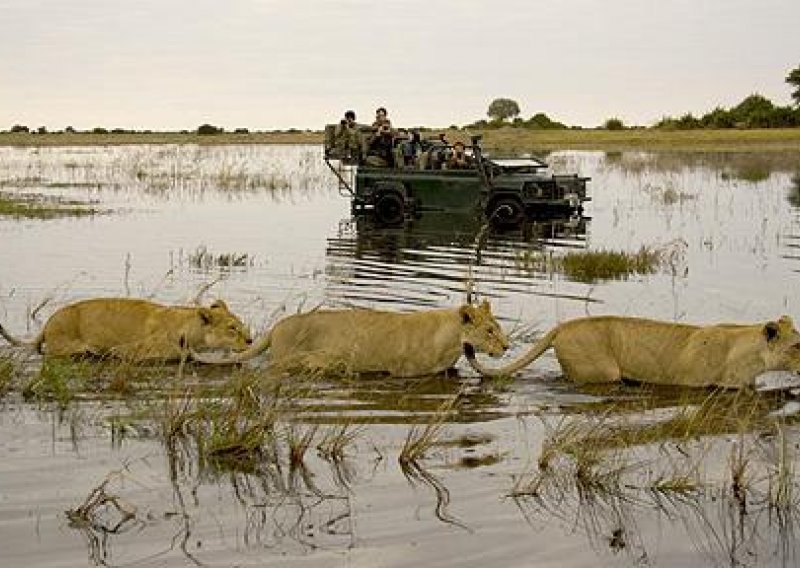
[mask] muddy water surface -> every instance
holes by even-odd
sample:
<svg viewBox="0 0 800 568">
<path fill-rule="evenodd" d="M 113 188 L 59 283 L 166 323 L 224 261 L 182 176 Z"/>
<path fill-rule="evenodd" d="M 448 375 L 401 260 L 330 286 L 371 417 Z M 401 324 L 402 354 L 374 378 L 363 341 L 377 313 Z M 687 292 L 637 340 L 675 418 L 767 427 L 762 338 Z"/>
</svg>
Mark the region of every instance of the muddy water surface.
<svg viewBox="0 0 800 568">
<path fill-rule="evenodd" d="M 792 395 L 687 393 L 630 386 L 589 390 L 561 380 L 556 359 L 547 354 L 512 380 L 482 382 L 462 363 L 459 376 L 407 380 L 297 377 L 298 384 L 314 385 L 288 394 L 267 389 L 258 395 L 259 414 L 277 416 L 245 455 L 211 464 L 203 444 L 217 435 L 175 419 L 208 403 L 243 399 L 225 389 L 245 377 L 230 370 L 190 369 L 190 377 L 178 382 L 171 367 L 119 390 L 106 374 L 59 404 L 30 394 L 42 362 L 32 358 L 0 405 L 0 566 L 184 565 L 333 566 L 794 566 L 799 553 L 793 531 L 800 497 L 794 474 L 798 441 Z M 800 254 L 800 157 L 780 155 L 700 155 L 564 152 L 547 157 L 555 171 L 590 175 L 592 201 L 583 219 L 537 220 L 486 238 L 479 251 L 474 244 L 481 224 L 470 216 L 426 215 L 402 227 L 381 228 L 369 219 L 353 219 L 317 147 L 222 147 L 138 146 L 100 148 L 0 149 L 0 193 L 92 203 L 97 214 L 49 219 L 0 217 L 0 317 L 8 330 L 33 334 L 58 305 L 96 295 L 123 295 L 186 303 L 212 282 L 203 299 L 222 297 L 258 333 L 284 314 L 321 306 L 363 306 L 402 310 L 452 306 L 463 301 L 470 273 L 479 296 L 488 299 L 520 352 L 540 332 L 571 317 L 606 314 L 636 315 L 683 322 L 760 321 L 786 314 L 798 317 Z M 596 281 L 577 281 L 540 260 L 579 251 L 639 251 L 643 246 L 663 253 L 653 273 Z M 409 460 L 408 441 L 429 440 L 420 454 Z M 291 458 L 303 438 L 309 445 L 299 460 Z"/>
</svg>

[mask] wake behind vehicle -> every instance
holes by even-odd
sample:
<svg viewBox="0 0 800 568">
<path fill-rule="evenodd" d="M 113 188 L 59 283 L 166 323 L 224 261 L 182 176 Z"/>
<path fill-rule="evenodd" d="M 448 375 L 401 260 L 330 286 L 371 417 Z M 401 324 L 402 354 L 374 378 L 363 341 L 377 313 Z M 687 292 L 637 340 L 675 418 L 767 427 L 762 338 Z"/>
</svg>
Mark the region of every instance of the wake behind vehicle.
<svg viewBox="0 0 800 568">
<path fill-rule="evenodd" d="M 469 159 L 469 167 L 457 169 L 447 169 L 448 158 L 454 151 L 453 145 L 441 142 L 432 142 L 416 162 L 410 165 L 375 167 L 360 157 L 339 155 L 334 140 L 334 124 L 326 127 L 324 161 L 338 177 L 341 190 L 350 196 L 353 214 L 372 214 L 378 222 L 389 225 L 399 224 L 426 211 L 470 211 L 483 216 L 492 224 L 503 226 L 515 225 L 527 218 L 581 215 L 584 203 L 588 200 L 586 184 L 589 178 L 576 175 L 556 175 L 548 172 L 548 164 L 534 157 L 501 159 L 484 156 L 478 136 L 473 136 L 466 149 Z"/>
</svg>

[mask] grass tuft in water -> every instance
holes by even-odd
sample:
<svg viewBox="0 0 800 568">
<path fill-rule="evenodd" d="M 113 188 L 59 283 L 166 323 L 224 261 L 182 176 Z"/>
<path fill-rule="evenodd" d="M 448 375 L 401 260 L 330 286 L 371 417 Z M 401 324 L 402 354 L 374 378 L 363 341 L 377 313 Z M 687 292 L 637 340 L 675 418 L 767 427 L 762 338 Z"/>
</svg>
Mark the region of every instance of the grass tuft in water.
<svg viewBox="0 0 800 568">
<path fill-rule="evenodd" d="M 661 261 L 661 253 L 648 247 L 642 246 L 636 253 L 628 253 L 617 251 L 596 251 L 574 252 L 567 253 L 561 260 L 562 269 L 566 276 L 573 280 L 581 282 L 595 282 L 600 280 L 623 279 L 636 274 L 651 274 L 657 271 Z"/>
<path fill-rule="evenodd" d="M 2 355 L 0 358 L 0 398 L 4 397 L 11 389 L 15 381 L 21 374 L 21 364 L 19 360 L 12 355 Z"/>
<path fill-rule="evenodd" d="M 200 246 L 186 256 L 186 260 L 189 266 L 198 270 L 225 269 L 240 268 L 246 268 L 253 265 L 254 259 L 247 253 L 212 253 L 204 246 Z"/>
<path fill-rule="evenodd" d="M 19 196 L 6 193 L 0 193 L 0 217 L 7 217 L 45 220 L 66 217 L 79 217 L 96 215 L 101 211 L 87 204 L 73 201 L 54 200 L 50 199 L 45 200 L 37 196 Z"/>
<path fill-rule="evenodd" d="M 605 250 L 593 251 L 569 252 L 562 256 L 555 256 L 547 252 L 535 251 L 526 251 L 516 256 L 516 265 L 523 270 L 548 273 L 560 272 L 566 275 L 569 279 L 580 282 L 591 283 L 603 280 L 625 279 L 633 275 L 642 275 L 655 273 L 662 265 L 664 258 L 663 251 L 643 246 L 637 252 L 631 253 Z"/>
<path fill-rule="evenodd" d="M 39 374 L 24 386 L 22 394 L 25 400 L 46 401 L 56 401 L 60 406 L 65 407 L 75 398 L 77 394 L 86 390 L 90 373 L 90 363 L 86 361 L 77 361 L 65 358 L 45 357 Z"/>
<path fill-rule="evenodd" d="M 788 441 L 786 427 L 779 421 L 776 425 L 777 443 L 777 455 L 769 475 L 769 483 L 770 487 L 769 496 L 770 504 L 779 511 L 788 511 L 797 505 L 797 497 L 795 491 L 795 469 L 794 456 L 792 450 L 795 443 Z"/>
<path fill-rule="evenodd" d="M 401 465 L 413 463 L 423 458 L 427 451 L 436 444 L 442 431 L 445 422 L 447 418 L 455 408 L 459 399 L 458 393 L 444 402 L 436 411 L 429 422 L 421 427 L 414 426 L 409 429 L 404 445 L 398 458 Z"/>
<path fill-rule="evenodd" d="M 340 463 L 344 461 L 346 457 L 346 450 L 357 438 L 364 430 L 360 427 L 355 427 L 351 424 L 345 422 L 344 424 L 333 426 L 325 431 L 316 447 L 321 457 L 333 463 Z"/>
</svg>

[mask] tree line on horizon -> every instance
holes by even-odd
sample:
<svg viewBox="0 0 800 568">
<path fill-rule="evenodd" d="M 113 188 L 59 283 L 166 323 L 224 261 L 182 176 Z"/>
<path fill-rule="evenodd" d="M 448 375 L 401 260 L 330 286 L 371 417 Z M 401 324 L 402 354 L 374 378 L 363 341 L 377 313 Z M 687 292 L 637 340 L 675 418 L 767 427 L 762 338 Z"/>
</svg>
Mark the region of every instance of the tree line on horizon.
<svg viewBox="0 0 800 568">
<path fill-rule="evenodd" d="M 757 93 L 748 96 L 735 106 L 729 109 L 719 106 L 697 118 L 690 112 L 679 117 L 665 116 L 651 127 L 655 129 L 688 130 L 692 129 L 773 128 L 800 127 L 800 65 L 789 73 L 784 80 L 795 89 L 791 94 L 795 105 L 777 106 L 771 100 Z M 465 128 L 484 129 L 499 128 L 509 126 L 536 129 L 583 129 L 578 126 L 568 126 L 552 119 L 543 113 L 538 113 L 526 120 L 520 118 L 520 109 L 518 103 L 512 99 L 498 98 L 491 102 L 487 111 L 488 120 L 480 120 L 465 126 Z M 628 128 L 643 128 L 639 126 L 628 127 L 619 117 L 610 117 L 598 128 L 610 130 L 622 130 Z"/>
<path fill-rule="evenodd" d="M 63 130 L 49 130 L 44 126 L 33 128 L 20 124 L 16 124 L 6 131 L 0 131 L 0 133 L 20 133 L 43 134 L 96 134 L 100 135 L 115 134 L 137 134 L 172 133 L 191 135 L 195 134 L 204 135 L 209 135 L 229 133 L 238 134 L 248 134 L 252 132 L 247 128 L 237 128 L 228 132 L 224 128 L 205 123 L 193 130 L 165 131 L 156 131 L 149 129 L 138 130 L 134 129 L 96 127 L 85 130 L 79 130 L 67 125 Z M 303 132 L 315 132 L 311 129 L 305 129 L 289 128 L 291 129 L 275 130 L 253 131 L 254 132 L 277 133 L 295 134 Z"/>
<path fill-rule="evenodd" d="M 794 105 L 776 106 L 772 101 L 758 93 L 752 94 L 730 109 L 719 106 L 698 117 L 689 112 L 679 117 L 665 116 L 650 128 L 668 130 L 782 128 L 800 127 L 800 64 L 786 76 L 785 81 L 795 89 L 791 94 Z M 553 120 L 544 113 L 537 113 L 526 120 L 520 117 L 520 108 L 517 102 L 508 98 L 496 98 L 490 104 L 487 111 L 488 120 L 482 119 L 461 128 L 468 129 L 491 129 L 511 126 L 532 129 L 553 130 L 584 129 L 580 126 L 568 126 L 561 122 Z M 63 131 L 49 131 L 43 126 L 34 129 L 15 123 L 7 133 L 69 133 L 114 134 L 152 134 L 152 130 L 128 130 L 120 128 L 110 129 L 99 127 L 80 132 L 68 125 Z M 215 135 L 226 133 L 224 128 L 205 123 L 193 131 L 181 130 L 181 134 Z M 629 128 L 645 128 L 640 126 L 627 126 L 619 117 L 610 117 L 597 128 L 609 130 L 623 130 Z M 291 128 L 287 130 L 277 130 L 264 132 L 294 134 L 314 131 Z M 235 128 L 232 134 L 250 134 L 249 128 Z"/>
</svg>

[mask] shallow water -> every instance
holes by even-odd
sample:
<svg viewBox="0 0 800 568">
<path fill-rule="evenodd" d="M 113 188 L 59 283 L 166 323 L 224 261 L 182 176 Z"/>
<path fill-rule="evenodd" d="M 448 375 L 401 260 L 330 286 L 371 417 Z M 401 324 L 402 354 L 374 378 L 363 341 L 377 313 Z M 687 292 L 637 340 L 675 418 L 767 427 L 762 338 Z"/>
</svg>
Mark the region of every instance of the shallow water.
<svg viewBox="0 0 800 568">
<path fill-rule="evenodd" d="M 61 411 L 47 404 L 22 402 L 16 392 L 5 397 L 0 415 L 0 564 L 9 566 L 144 565 L 404 566 L 795 565 L 798 552 L 793 533 L 797 496 L 793 474 L 796 433 L 790 416 L 776 432 L 717 432 L 688 441 L 643 443 L 626 452 L 623 484 L 611 473 L 588 488 L 557 468 L 535 495 L 509 496 L 539 468 L 543 449 L 570 416 L 591 421 L 596 405 L 616 403 L 615 412 L 648 422 L 706 397 L 628 387 L 588 390 L 560 381 L 558 363 L 548 353 L 509 383 L 480 383 L 466 365 L 459 364 L 460 377 L 407 380 L 329 380 L 300 397 L 302 409 L 283 427 L 306 433 L 316 423 L 315 440 L 342 423 L 359 428 L 342 462 L 309 450 L 302 468 L 291 468 L 284 458 L 258 464 L 254 470 L 211 471 L 198 460 L 197 446 L 169 446 L 153 421 L 129 419 L 140 403 L 161 402 L 164 392 L 143 389 L 126 396 L 85 395 Z M 480 224 L 471 218 L 429 214 L 401 228 L 379 228 L 368 220 L 353 219 L 316 147 L 243 146 L 239 147 L 136 146 L 132 147 L 20 149 L 0 147 L 0 192 L 53 195 L 98 203 L 105 213 L 89 217 L 46 220 L 0 218 L 0 318 L 11 331 L 33 333 L 56 307 L 78 299 L 101 295 L 128 295 L 168 302 L 189 302 L 203 286 L 217 279 L 204 298 L 221 297 L 258 332 L 281 315 L 318 306 L 365 306 L 404 310 L 451 306 L 463 302 L 468 275 L 522 350 L 535 334 L 563 320 L 583 315 L 624 314 L 687 322 L 761 321 L 796 312 L 800 263 L 800 159 L 796 156 L 560 152 L 547 157 L 556 171 L 591 176 L 586 219 L 540 221 L 488 237 L 479 251 L 475 244 Z M 635 252 L 643 246 L 665 250 L 665 262 L 652 274 L 591 283 L 573 281 L 555 270 L 533 270 L 524 260 L 533 254 L 608 249 Z M 426 457 L 404 469 L 398 458 L 411 429 L 434 421 L 442 404 L 458 400 Z M 121 513 L 107 505 L 91 527 L 70 522 L 64 511 L 79 507 L 106 478 L 106 490 L 136 512 L 113 531 Z M 731 491 L 730 455 L 746 446 L 751 484 L 745 503 Z M 691 491 L 652 491 L 658 479 L 678 479 L 690 473 L 697 482 Z M 764 414 L 783 408 L 784 398 L 763 396 Z M 776 506 L 777 486 L 787 488 L 789 499 Z M 119 416 L 127 417 L 122 431 L 112 425 Z"/>
</svg>

